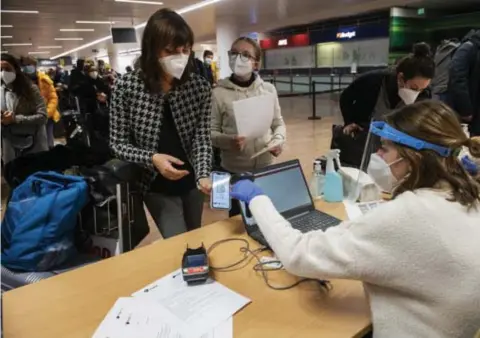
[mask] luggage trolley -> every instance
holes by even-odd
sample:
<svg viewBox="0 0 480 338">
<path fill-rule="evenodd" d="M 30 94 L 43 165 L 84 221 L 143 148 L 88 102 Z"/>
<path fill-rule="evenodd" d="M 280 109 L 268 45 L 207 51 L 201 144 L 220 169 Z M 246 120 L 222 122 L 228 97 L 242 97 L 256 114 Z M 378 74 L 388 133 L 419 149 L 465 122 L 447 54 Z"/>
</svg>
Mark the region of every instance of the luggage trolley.
<svg viewBox="0 0 480 338">
<path fill-rule="evenodd" d="M 149 232 L 149 228 L 148 223 L 143 205 L 143 195 L 135 186 L 135 181 L 137 181 L 139 176 L 139 167 L 133 164 L 114 159 L 108 162 L 103 166 L 106 170 L 104 174 L 109 175 L 104 180 L 100 179 L 100 184 L 105 190 L 106 194 L 100 198 L 96 198 L 95 202 L 85 208 L 83 212 L 79 214 L 79 225 L 81 230 L 91 235 L 96 248 L 103 249 L 110 252 L 100 253 L 103 258 L 123 253 L 134 249 Z"/>
</svg>

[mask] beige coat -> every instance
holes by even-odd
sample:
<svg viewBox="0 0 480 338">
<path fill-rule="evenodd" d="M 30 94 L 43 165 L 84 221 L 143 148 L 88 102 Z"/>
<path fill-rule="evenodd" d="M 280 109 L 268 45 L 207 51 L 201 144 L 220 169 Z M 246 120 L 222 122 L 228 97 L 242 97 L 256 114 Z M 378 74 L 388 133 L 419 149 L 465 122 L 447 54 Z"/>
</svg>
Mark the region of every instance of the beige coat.
<svg viewBox="0 0 480 338">
<path fill-rule="evenodd" d="M 234 173 L 240 173 L 268 166 L 274 162 L 274 156 L 267 152 L 251 160 L 251 156 L 258 152 L 267 146 L 273 139 L 286 140 L 286 128 L 283 120 L 276 90 L 272 84 L 265 82 L 259 76 L 249 88 L 243 88 L 236 85 L 228 79 L 219 80 L 217 87 L 213 90 L 212 127 L 212 142 L 213 146 L 220 149 L 221 153 L 221 164 L 224 169 Z M 238 135 L 233 109 L 233 102 L 244 99 L 265 94 L 271 94 L 275 95 L 275 106 L 274 117 L 270 128 L 263 137 L 248 141 L 244 149 L 240 151 L 236 149 L 233 144 L 233 138 Z"/>
</svg>

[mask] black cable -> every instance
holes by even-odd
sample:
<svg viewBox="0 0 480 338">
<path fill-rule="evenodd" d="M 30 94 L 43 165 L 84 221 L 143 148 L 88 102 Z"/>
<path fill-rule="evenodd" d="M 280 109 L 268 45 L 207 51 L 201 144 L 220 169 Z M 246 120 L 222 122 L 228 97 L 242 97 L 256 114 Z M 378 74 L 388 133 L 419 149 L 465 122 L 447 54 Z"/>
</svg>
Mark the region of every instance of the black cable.
<svg viewBox="0 0 480 338">
<path fill-rule="evenodd" d="M 221 267 L 209 266 L 212 270 L 220 272 L 227 272 L 239 270 L 245 267 L 254 259 L 257 261 L 253 268 L 255 272 L 260 272 L 266 285 L 273 290 L 287 290 L 306 282 L 317 282 L 323 288 L 329 291 L 332 287 L 329 281 L 306 278 L 301 279 L 291 285 L 283 286 L 276 286 L 271 284 L 268 277 L 268 272 L 273 271 L 278 271 L 283 270 L 283 265 L 277 268 L 264 268 L 265 265 L 273 263 L 283 264 L 278 260 L 266 262 L 262 262 L 260 257 L 257 255 L 261 252 L 268 250 L 265 246 L 254 250 L 250 250 L 250 244 L 246 239 L 240 238 L 227 238 L 229 239 L 220 240 L 214 243 L 208 248 L 207 253 L 209 255 L 216 248 L 220 245 L 231 242 L 241 242 L 245 244 L 244 246 L 240 247 L 240 251 L 244 256 L 237 262 Z"/>
</svg>

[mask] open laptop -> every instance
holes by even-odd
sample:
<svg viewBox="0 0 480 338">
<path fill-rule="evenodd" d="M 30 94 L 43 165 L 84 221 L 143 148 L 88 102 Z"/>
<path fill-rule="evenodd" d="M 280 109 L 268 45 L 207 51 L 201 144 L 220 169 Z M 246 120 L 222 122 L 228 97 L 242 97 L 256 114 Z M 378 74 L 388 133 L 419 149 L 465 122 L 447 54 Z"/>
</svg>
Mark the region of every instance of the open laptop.
<svg viewBox="0 0 480 338">
<path fill-rule="evenodd" d="M 277 210 L 291 223 L 292 227 L 299 230 L 304 233 L 316 230 L 325 230 L 330 227 L 338 225 L 341 221 L 334 217 L 316 210 L 304 175 L 298 160 L 290 161 L 270 166 L 251 173 L 254 181 L 272 201 Z M 251 237 L 264 246 L 269 247 L 268 243 L 261 232 L 250 212 L 244 203 L 240 201 L 241 212 L 243 220 L 246 226 L 246 230 L 250 237 Z"/>
</svg>

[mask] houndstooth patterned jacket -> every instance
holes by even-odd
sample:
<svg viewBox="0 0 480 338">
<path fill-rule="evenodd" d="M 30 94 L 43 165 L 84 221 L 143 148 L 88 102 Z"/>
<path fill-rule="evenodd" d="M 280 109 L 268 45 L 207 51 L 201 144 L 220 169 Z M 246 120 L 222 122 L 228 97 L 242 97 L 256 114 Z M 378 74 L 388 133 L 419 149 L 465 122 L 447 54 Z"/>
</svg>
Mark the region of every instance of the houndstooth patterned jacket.
<svg viewBox="0 0 480 338">
<path fill-rule="evenodd" d="M 138 70 L 123 76 L 116 84 L 111 101 L 110 114 L 110 146 L 116 156 L 123 160 L 143 165 L 146 169 L 140 183 L 140 187 L 146 192 L 158 173 L 152 162 L 152 157 L 156 152 L 158 145 L 160 128 L 162 123 L 162 110 L 164 99 L 162 94 L 152 95 L 146 89 Z M 212 159 L 211 133 L 210 129 L 211 111 L 211 88 L 208 82 L 202 77 L 192 73 L 190 80 L 169 92 L 168 100 L 171 107 L 172 115 L 184 149 L 194 169 L 197 180 L 210 175 Z"/>
</svg>

